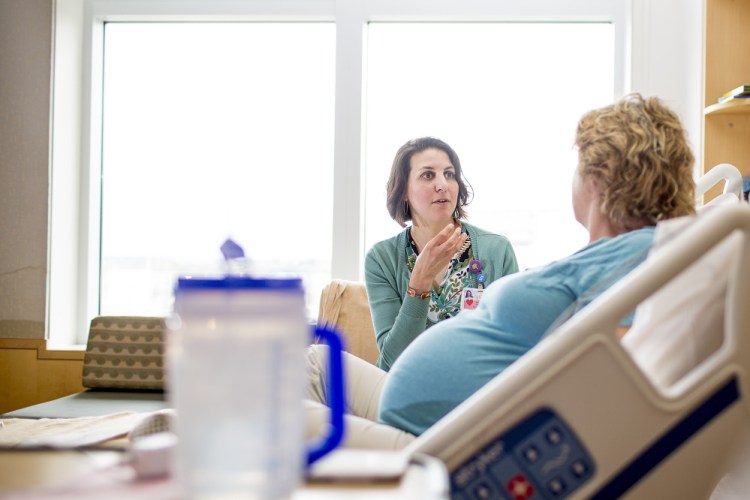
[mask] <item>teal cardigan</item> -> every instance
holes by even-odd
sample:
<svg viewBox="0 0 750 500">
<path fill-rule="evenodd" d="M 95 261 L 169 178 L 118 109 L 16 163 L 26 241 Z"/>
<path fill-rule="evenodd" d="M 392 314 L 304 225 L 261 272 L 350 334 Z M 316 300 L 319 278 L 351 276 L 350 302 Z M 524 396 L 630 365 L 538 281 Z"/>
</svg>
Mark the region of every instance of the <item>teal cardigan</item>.
<svg viewBox="0 0 750 500">
<path fill-rule="evenodd" d="M 395 360 L 411 342 L 427 328 L 427 317 L 429 301 L 406 295 L 411 272 L 407 266 L 405 253 L 408 243 L 408 231 L 404 230 L 396 236 L 382 241 L 374 245 L 367 254 L 365 262 L 365 280 L 377 343 L 380 353 L 377 364 L 381 369 L 389 370 Z M 482 262 L 483 272 L 487 277 L 486 285 L 501 277 L 518 271 L 517 261 L 512 246 L 506 237 L 492 233 L 462 222 L 471 239 L 473 256 Z"/>
</svg>

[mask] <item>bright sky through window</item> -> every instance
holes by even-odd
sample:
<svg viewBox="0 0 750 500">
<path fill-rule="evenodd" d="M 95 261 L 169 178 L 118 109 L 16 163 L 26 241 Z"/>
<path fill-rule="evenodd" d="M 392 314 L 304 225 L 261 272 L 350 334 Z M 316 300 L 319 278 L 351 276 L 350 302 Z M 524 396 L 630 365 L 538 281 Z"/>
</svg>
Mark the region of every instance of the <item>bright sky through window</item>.
<svg viewBox="0 0 750 500">
<path fill-rule="evenodd" d="M 577 121 L 585 111 L 612 102 L 614 85 L 614 27 L 605 23 L 373 23 L 369 25 L 367 99 L 366 248 L 400 230 L 386 212 L 385 184 L 396 150 L 410 138 L 431 135 L 443 139 L 455 149 L 475 193 L 475 199 L 467 208 L 470 223 L 510 237 L 522 268 L 540 265 L 569 254 L 586 244 L 586 233 L 573 219 L 570 195 L 572 177 L 577 158 L 572 142 Z"/>
<path fill-rule="evenodd" d="M 330 278 L 333 154 L 335 26 L 331 23 L 108 23 L 105 29 L 105 51 L 102 194 L 101 314 L 163 315 L 169 313 L 175 277 L 185 274 L 215 274 L 223 271 L 219 246 L 229 236 L 243 246 L 257 274 L 302 276 L 313 308 L 322 287 Z"/>
<path fill-rule="evenodd" d="M 164 315 L 169 312 L 175 277 L 182 274 L 215 274 L 223 271 L 219 246 L 229 236 L 244 246 L 256 273 L 303 276 L 311 319 L 316 316 L 319 292 L 331 276 L 334 123 L 335 29 L 334 23 L 108 23 L 105 27 L 100 314 Z M 612 101 L 614 85 L 614 28 L 608 23 L 372 23 L 368 25 L 365 95 L 365 251 L 374 243 L 399 231 L 385 209 L 385 184 L 395 150 L 409 138 L 427 135 L 439 136 L 455 148 L 476 196 L 468 208 L 470 222 L 510 237 L 522 267 L 536 266 L 571 253 L 586 243 L 585 231 L 575 223 L 570 206 L 570 185 L 577 158 L 572 143 L 576 122 L 583 112 Z"/>
</svg>

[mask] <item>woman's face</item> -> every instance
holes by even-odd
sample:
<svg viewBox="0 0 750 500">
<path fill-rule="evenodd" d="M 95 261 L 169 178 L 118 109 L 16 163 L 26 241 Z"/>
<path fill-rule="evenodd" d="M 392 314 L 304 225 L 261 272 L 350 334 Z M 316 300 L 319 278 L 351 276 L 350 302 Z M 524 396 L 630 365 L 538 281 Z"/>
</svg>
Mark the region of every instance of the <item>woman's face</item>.
<svg viewBox="0 0 750 500">
<path fill-rule="evenodd" d="M 582 185 L 583 181 L 581 175 L 577 169 L 573 176 L 572 190 L 571 192 L 572 206 L 575 218 L 581 224 L 581 215 L 582 208 L 581 197 Z"/>
<path fill-rule="evenodd" d="M 576 220 L 588 229 L 590 223 L 589 218 L 591 213 L 592 205 L 598 203 L 598 193 L 596 189 L 596 185 L 592 177 L 582 175 L 578 169 L 574 174 L 572 189 L 572 201 L 573 209 Z"/>
<path fill-rule="evenodd" d="M 446 224 L 452 220 L 457 204 L 459 189 L 455 168 L 452 164 L 447 153 L 439 149 L 432 148 L 413 154 L 410 161 L 410 169 L 407 188 L 407 200 L 411 209 L 412 220 L 417 225 Z"/>
</svg>

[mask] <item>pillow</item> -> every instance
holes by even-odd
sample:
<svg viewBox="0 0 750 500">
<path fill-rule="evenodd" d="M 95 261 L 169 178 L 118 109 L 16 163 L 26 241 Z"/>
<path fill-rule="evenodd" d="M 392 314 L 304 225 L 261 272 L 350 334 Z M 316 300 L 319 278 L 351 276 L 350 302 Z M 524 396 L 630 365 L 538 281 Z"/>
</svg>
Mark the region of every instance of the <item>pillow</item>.
<svg viewBox="0 0 750 500">
<path fill-rule="evenodd" d="M 164 361 L 163 357 L 165 322 L 163 318 L 155 317 L 97 317 L 92 320 L 83 365 L 83 386 L 92 388 L 138 389 L 163 390 L 165 380 Z"/>
<path fill-rule="evenodd" d="M 724 314 L 726 291 L 730 272 L 738 255 L 742 236 L 736 233 L 726 238 L 637 307 L 633 325 L 623 338 L 622 343 L 643 371 L 650 377 L 657 387 L 664 389 L 668 388 L 720 347 L 724 339 Z M 682 217 L 658 223 L 650 255 L 662 251 L 663 245 L 693 222 L 696 217 Z"/>
</svg>

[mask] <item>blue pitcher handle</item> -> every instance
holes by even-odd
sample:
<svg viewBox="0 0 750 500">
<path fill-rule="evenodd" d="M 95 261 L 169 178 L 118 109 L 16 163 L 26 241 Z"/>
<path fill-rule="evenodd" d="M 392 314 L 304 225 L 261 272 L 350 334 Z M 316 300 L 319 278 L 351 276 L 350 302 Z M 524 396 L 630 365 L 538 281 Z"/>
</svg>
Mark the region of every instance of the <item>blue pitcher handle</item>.
<svg viewBox="0 0 750 500">
<path fill-rule="evenodd" d="M 330 408 L 331 426 L 329 434 L 323 439 L 321 443 L 307 450 L 307 465 L 310 465 L 336 448 L 340 443 L 344 434 L 344 425 L 345 397 L 343 369 L 343 347 L 340 335 L 333 328 L 317 326 L 313 331 L 313 338 L 320 337 L 329 345 L 328 393 L 328 404 Z"/>
</svg>

